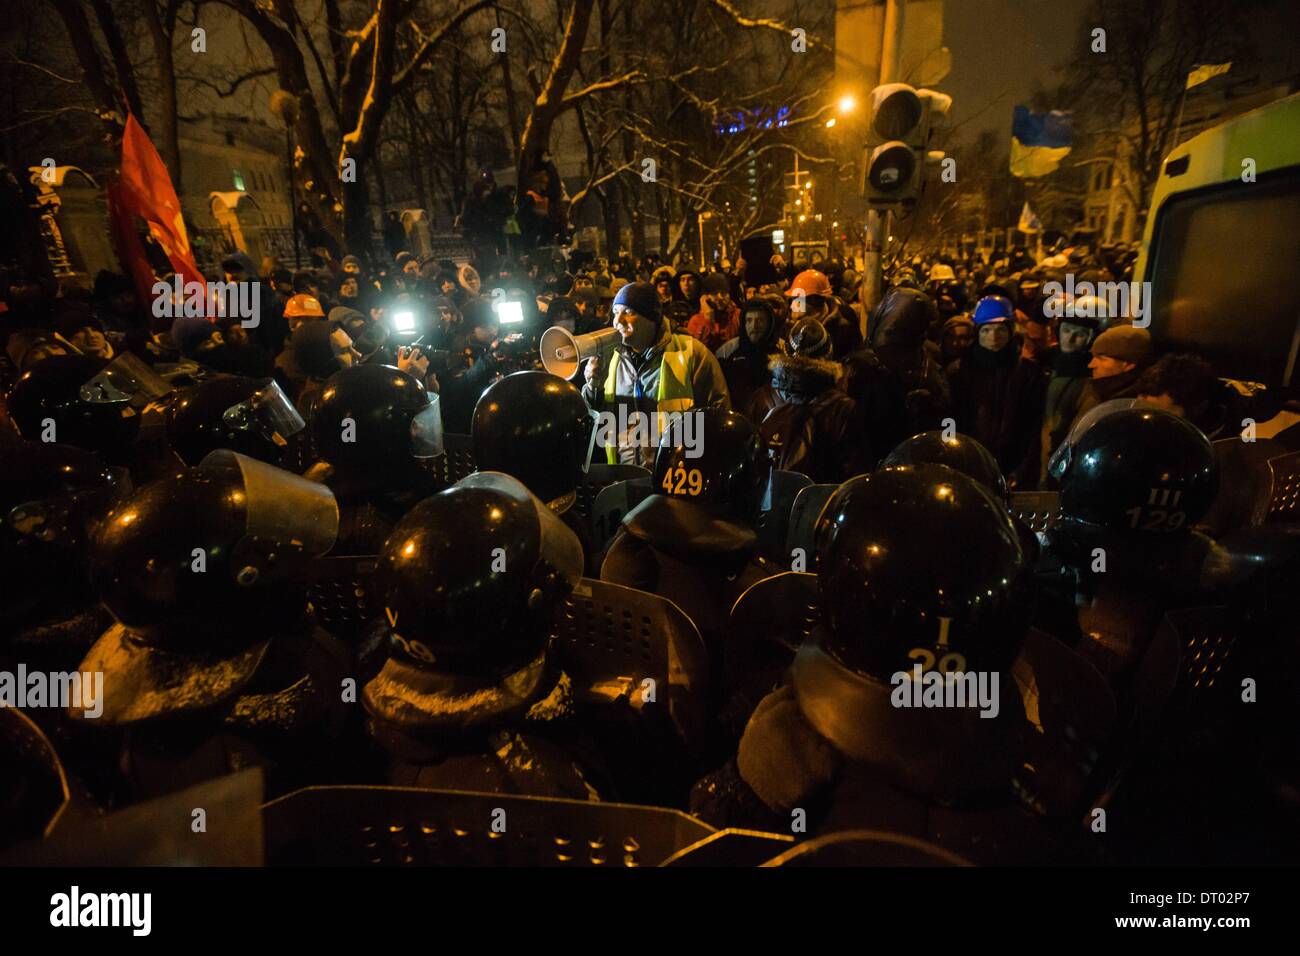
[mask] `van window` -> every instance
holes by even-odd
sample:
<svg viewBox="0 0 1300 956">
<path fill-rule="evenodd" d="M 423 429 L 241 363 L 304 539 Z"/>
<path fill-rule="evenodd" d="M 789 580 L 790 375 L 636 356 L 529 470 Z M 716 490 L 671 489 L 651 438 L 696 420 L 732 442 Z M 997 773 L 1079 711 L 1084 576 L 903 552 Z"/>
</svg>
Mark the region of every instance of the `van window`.
<svg viewBox="0 0 1300 956">
<path fill-rule="evenodd" d="M 1276 386 L 1300 385 L 1296 369 L 1300 330 L 1300 302 L 1294 294 L 1296 272 L 1300 257 L 1300 167 L 1292 167 L 1248 184 L 1235 182 L 1173 198 L 1163 205 L 1153 232 L 1152 266 L 1147 270 L 1152 283 L 1152 334 L 1165 350 L 1189 350 L 1204 355 L 1223 376 Z"/>
</svg>

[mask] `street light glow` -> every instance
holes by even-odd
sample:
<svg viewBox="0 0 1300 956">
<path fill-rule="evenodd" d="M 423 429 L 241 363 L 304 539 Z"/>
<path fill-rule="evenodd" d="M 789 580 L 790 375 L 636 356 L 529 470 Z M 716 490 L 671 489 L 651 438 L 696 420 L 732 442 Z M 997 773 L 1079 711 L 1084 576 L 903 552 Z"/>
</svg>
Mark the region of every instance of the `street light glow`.
<svg viewBox="0 0 1300 956">
<path fill-rule="evenodd" d="M 825 126 L 828 128 L 833 128 L 836 124 L 836 118 L 832 117 L 826 121 Z"/>
<path fill-rule="evenodd" d="M 857 103 L 855 97 L 851 94 L 843 94 L 838 101 L 838 109 L 841 114 L 852 112 L 856 107 Z"/>
</svg>

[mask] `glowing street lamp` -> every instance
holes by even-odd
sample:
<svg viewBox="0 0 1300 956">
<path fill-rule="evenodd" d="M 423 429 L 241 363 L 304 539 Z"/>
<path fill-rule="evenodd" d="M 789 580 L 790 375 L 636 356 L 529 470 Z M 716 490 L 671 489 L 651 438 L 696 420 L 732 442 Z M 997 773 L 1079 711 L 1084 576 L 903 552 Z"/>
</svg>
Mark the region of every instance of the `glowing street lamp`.
<svg viewBox="0 0 1300 956">
<path fill-rule="evenodd" d="M 856 110 L 857 102 L 854 96 L 846 93 L 840 97 L 837 104 L 838 110 L 841 115 L 849 113 Z"/>
</svg>

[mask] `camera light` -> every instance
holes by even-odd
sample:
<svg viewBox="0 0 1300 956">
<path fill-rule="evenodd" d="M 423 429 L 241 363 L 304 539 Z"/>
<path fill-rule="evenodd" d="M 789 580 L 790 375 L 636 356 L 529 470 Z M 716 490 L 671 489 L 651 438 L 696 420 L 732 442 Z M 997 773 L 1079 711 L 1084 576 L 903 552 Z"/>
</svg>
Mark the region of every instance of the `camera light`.
<svg viewBox="0 0 1300 956">
<path fill-rule="evenodd" d="M 407 333 L 415 331 L 416 325 L 415 316 L 414 312 L 408 310 L 394 313 L 393 317 L 394 327 L 395 331 L 399 333 Z"/>
<path fill-rule="evenodd" d="M 498 301 L 495 306 L 499 322 L 503 325 L 520 324 L 524 322 L 524 317 L 522 303 L 517 301 Z"/>
</svg>

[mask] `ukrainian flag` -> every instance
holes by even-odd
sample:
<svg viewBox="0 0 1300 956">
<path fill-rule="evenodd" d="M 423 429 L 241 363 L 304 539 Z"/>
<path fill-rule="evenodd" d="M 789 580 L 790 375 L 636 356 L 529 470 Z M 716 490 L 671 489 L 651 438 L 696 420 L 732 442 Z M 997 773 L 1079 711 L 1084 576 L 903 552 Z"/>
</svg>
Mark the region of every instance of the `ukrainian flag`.
<svg viewBox="0 0 1300 956">
<path fill-rule="evenodd" d="M 1025 106 L 1017 105 L 1014 112 L 1010 158 L 1010 169 L 1013 175 L 1022 178 L 1037 178 L 1055 171 L 1060 162 L 1070 151 L 1072 144 L 1072 113 L 1067 111 L 1052 111 L 1045 113 L 1033 113 Z"/>
</svg>

